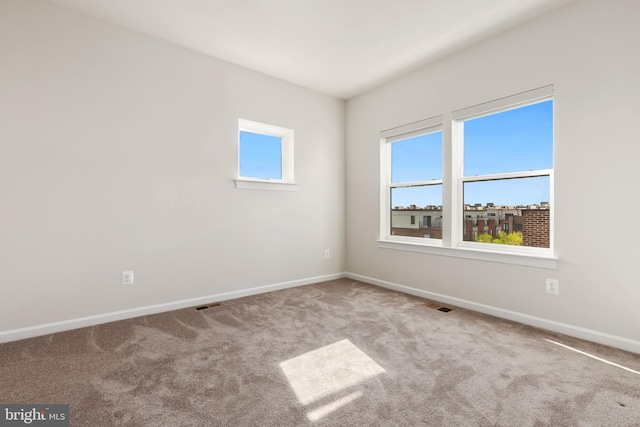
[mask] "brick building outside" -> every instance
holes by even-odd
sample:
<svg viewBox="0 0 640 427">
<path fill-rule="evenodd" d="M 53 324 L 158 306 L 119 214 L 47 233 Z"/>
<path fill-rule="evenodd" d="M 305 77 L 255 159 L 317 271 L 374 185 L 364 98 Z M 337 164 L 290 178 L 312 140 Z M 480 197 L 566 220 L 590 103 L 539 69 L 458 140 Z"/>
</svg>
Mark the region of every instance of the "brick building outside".
<svg viewBox="0 0 640 427">
<path fill-rule="evenodd" d="M 463 241 L 476 241 L 479 235 L 486 233 L 495 239 L 502 230 L 507 233 L 522 232 L 522 246 L 545 248 L 550 248 L 550 208 L 549 203 L 543 201 L 540 205 L 518 206 L 496 206 L 492 203 L 487 203 L 484 207 L 480 204 L 470 205 L 465 205 L 463 235 Z M 397 207 L 392 210 L 392 235 L 439 239 L 442 239 L 442 206 L 427 206 L 422 208 L 412 205 L 408 207 Z"/>
</svg>

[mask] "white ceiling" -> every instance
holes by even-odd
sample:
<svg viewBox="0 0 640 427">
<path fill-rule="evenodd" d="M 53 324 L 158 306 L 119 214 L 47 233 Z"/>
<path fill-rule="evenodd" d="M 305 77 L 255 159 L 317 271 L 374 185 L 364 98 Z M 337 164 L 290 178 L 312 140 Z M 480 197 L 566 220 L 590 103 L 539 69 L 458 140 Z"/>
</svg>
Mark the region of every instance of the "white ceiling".
<svg viewBox="0 0 640 427">
<path fill-rule="evenodd" d="M 347 99 L 375 86 L 457 50 L 567 3 L 572 0 L 178 0 L 49 0 L 56 3 L 145 34 L 337 97 Z"/>
</svg>

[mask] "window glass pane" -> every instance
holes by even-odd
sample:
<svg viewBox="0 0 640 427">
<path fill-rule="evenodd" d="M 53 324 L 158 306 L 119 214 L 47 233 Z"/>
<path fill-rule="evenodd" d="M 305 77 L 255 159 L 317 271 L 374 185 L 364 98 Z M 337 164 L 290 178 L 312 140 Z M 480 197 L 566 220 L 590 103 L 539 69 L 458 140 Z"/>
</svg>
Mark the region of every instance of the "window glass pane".
<svg viewBox="0 0 640 427">
<path fill-rule="evenodd" d="M 553 100 L 543 102 L 502 112 L 465 121 L 464 126 L 464 176 L 470 176 L 532 170 L 551 169 L 553 165 Z"/>
<path fill-rule="evenodd" d="M 442 239 L 442 185 L 432 185 L 430 186 L 424 186 L 393 188 L 391 190 L 391 234 L 395 235 L 437 239 Z"/>
<path fill-rule="evenodd" d="M 436 179 L 442 179 L 442 132 L 436 132 L 428 134 L 397 141 L 391 143 L 391 183 L 420 181 Z"/>
<path fill-rule="evenodd" d="M 550 213 L 549 194 L 550 182 L 548 176 L 464 183 L 463 241 L 478 241 L 483 243 L 510 244 L 546 248 L 550 248 Z"/>
<path fill-rule="evenodd" d="M 240 169 L 239 173 L 241 177 L 246 177 L 268 179 L 282 179 L 282 138 L 280 137 L 240 131 Z"/>
</svg>

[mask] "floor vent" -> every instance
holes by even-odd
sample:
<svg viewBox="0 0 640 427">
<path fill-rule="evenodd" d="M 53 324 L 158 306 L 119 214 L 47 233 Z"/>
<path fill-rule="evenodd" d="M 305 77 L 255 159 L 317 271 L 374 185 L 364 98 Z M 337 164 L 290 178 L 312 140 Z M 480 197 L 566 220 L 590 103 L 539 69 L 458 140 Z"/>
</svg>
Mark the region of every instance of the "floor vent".
<svg viewBox="0 0 640 427">
<path fill-rule="evenodd" d="M 442 312 L 448 312 L 453 311 L 453 309 L 440 305 L 442 304 L 436 303 L 428 303 L 424 305 L 429 308 L 435 309 Z"/>
<path fill-rule="evenodd" d="M 222 303 L 218 302 L 214 303 L 212 303 L 200 306 L 195 307 L 193 308 L 197 311 L 205 310 L 211 308 L 219 307 L 222 306 Z"/>
</svg>

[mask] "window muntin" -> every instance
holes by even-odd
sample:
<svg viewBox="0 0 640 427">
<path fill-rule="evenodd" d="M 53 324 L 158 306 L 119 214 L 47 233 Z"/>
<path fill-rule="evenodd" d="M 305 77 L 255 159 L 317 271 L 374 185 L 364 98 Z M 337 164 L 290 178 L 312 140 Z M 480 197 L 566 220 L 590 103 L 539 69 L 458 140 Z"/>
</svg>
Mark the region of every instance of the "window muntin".
<svg viewBox="0 0 640 427">
<path fill-rule="evenodd" d="M 250 181 L 270 183 L 292 184 L 294 175 L 293 160 L 293 144 L 294 130 L 243 119 L 238 119 L 238 172 L 236 185 L 240 181 Z M 247 187 L 243 185 L 242 188 L 259 188 L 257 187 Z"/>
</svg>

